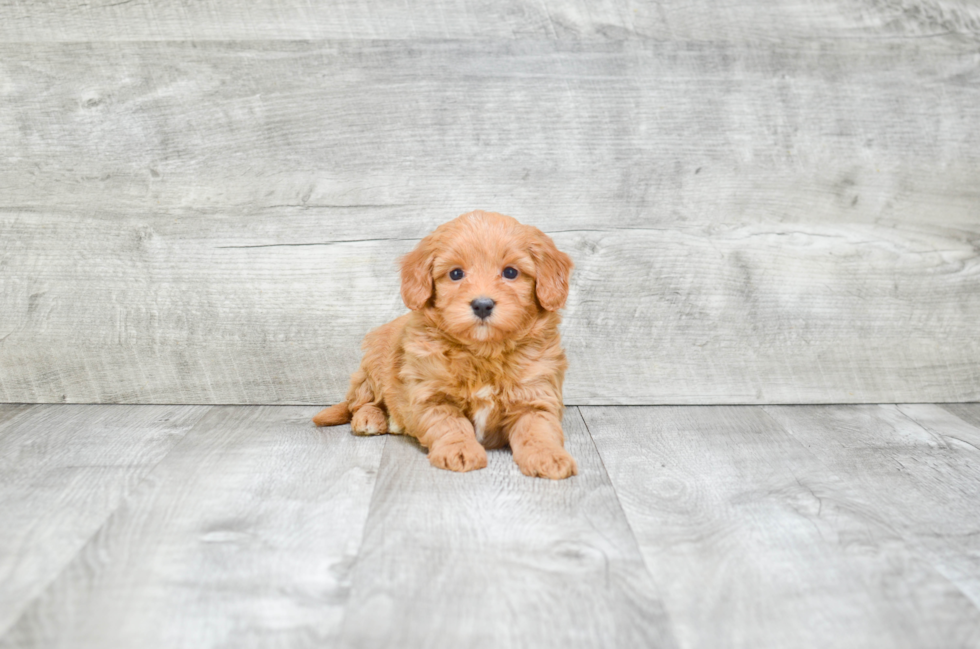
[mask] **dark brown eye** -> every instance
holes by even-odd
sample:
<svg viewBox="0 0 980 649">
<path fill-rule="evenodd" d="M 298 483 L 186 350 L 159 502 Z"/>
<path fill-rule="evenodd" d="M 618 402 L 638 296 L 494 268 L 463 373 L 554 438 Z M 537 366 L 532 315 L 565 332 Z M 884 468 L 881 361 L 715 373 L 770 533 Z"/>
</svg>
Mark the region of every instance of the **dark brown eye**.
<svg viewBox="0 0 980 649">
<path fill-rule="evenodd" d="M 449 276 L 453 281 L 461 280 L 464 276 L 464 271 L 459 268 L 455 268 L 450 271 Z"/>
<path fill-rule="evenodd" d="M 514 279 L 518 276 L 519 272 L 516 268 L 511 267 L 507 267 L 503 269 L 502 274 L 504 278 L 509 279 Z"/>
</svg>

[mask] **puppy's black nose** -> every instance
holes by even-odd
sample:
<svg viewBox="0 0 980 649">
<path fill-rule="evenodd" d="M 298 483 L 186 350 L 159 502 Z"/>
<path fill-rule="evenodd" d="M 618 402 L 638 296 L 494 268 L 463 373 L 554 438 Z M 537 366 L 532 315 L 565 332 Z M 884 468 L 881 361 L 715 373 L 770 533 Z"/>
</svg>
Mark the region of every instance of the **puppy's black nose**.
<svg viewBox="0 0 980 649">
<path fill-rule="evenodd" d="M 481 297 L 471 301 L 471 307 L 473 311 L 479 318 L 484 319 L 490 316 L 495 304 L 493 299 Z"/>
</svg>

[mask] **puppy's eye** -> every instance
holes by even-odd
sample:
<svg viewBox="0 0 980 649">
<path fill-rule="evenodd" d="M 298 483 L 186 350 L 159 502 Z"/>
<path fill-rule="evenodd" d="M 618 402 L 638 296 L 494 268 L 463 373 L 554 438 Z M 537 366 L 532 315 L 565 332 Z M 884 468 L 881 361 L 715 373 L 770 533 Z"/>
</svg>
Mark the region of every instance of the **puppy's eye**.
<svg viewBox="0 0 980 649">
<path fill-rule="evenodd" d="M 504 278 L 509 279 L 514 279 L 518 276 L 519 272 L 516 268 L 511 267 L 507 267 L 503 269 L 502 274 Z"/>
<path fill-rule="evenodd" d="M 464 271 L 459 268 L 455 268 L 450 271 L 449 275 L 450 279 L 456 281 L 461 280 L 464 276 Z"/>
</svg>

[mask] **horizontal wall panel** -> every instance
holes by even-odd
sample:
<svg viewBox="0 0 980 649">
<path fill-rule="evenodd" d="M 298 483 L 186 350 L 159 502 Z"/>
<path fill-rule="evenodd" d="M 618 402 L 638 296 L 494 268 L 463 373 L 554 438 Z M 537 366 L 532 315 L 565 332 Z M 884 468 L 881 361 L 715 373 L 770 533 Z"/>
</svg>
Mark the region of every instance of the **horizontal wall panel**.
<svg viewBox="0 0 980 649">
<path fill-rule="evenodd" d="M 759 403 L 970 400 L 980 398 L 980 351 L 976 329 L 980 307 L 980 71 L 974 47 L 947 38 L 905 42 L 844 40 L 748 46 L 705 42 L 329 42 L 0 44 L 0 401 L 204 403 L 324 403 L 342 395 L 364 331 L 402 313 L 394 261 L 435 225 L 474 207 L 505 212 L 549 231 L 578 263 L 564 328 L 571 366 L 565 393 L 568 403 Z"/>
<path fill-rule="evenodd" d="M 872 226 L 721 226 L 678 223 L 671 228 L 553 231 L 554 240 L 577 261 L 563 332 L 571 363 L 564 396 L 569 403 L 803 403 L 881 401 L 960 401 L 980 399 L 980 348 L 975 331 L 980 311 L 980 265 L 973 232 L 923 224 L 914 229 Z M 30 242 L 19 252 L 6 251 L 2 317 L 5 338 L 0 347 L 0 400 L 9 401 L 251 403 L 327 403 L 343 396 L 364 332 L 403 313 L 394 258 L 410 250 L 413 241 L 384 239 L 307 245 L 242 243 L 243 231 L 235 220 L 72 219 L 24 214 L 0 217 L 3 240 Z M 304 222 L 283 220 L 284 229 L 302 230 Z"/>
<path fill-rule="evenodd" d="M 971 0 L 906 0 L 887 2 L 868 0 L 840 0 L 818 3 L 802 0 L 746 0 L 736 3 L 719 3 L 708 0 L 669 0 L 654 3 L 626 0 L 481 0 L 463 3 L 449 0 L 339 0 L 325 3 L 296 0 L 199 0 L 192 2 L 142 2 L 103 0 L 81 3 L 68 0 L 5 0 L 0 3 L 0 41 L 250 40 L 357 39 L 431 39 L 482 38 L 613 39 L 634 38 L 716 40 L 873 37 L 886 38 L 980 38 L 980 10 Z"/>
<path fill-rule="evenodd" d="M 976 223 L 980 191 L 980 71 L 974 48 L 924 41 L 917 45 L 895 45 L 854 41 L 762 47 L 685 43 L 132 43 L 0 45 L 0 207 L 84 214 L 169 212 L 177 216 L 265 216 L 270 236 L 289 237 L 274 224 L 283 215 L 300 211 L 318 219 L 320 240 L 365 238 L 365 217 L 402 237 L 414 238 L 451 216 L 478 207 L 512 214 L 553 227 L 646 226 L 683 219 L 716 223 L 755 221 Z M 337 220 L 356 226 L 338 230 Z"/>
</svg>

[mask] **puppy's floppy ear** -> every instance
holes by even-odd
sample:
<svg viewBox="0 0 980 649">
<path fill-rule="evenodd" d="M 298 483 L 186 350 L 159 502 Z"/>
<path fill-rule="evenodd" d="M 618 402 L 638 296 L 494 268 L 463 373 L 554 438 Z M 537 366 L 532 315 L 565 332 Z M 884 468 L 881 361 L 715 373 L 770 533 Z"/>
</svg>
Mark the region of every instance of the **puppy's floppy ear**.
<svg viewBox="0 0 980 649">
<path fill-rule="evenodd" d="M 432 269 L 433 257 L 431 237 L 425 237 L 412 251 L 401 258 L 401 295 L 406 306 L 413 311 L 422 309 L 433 295 Z"/>
<path fill-rule="evenodd" d="M 556 311 L 564 307 L 569 292 L 569 279 L 573 264 L 571 258 L 565 253 L 558 250 L 551 238 L 535 227 L 529 227 L 531 234 L 531 255 L 535 262 L 537 274 L 535 289 L 538 300 L 543 308 L 549 311 Z"/>
</svg>

